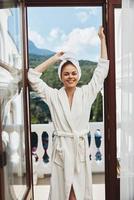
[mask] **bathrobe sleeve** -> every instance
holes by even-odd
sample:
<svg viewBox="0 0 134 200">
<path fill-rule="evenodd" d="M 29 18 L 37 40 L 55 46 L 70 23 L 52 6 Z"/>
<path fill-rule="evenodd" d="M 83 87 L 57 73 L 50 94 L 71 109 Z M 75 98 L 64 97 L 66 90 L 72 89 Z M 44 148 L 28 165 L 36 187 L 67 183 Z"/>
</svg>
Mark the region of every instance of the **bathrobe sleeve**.
<svg viewBox="0 0 134 200">
<path fill-rule="evenodd" d="M 49 105 L 50 100 L 50 96 L 54 89 L 48 86 L 40 77 L 42 74 L 42 73 L 37 72 L 33 69 L 30 68 L 28 72 L 28 79 L 31 86 L 34 91 L 37 92 L 38 95 Z"/>
<path fill-rule="evenodd" d="M 93 103 L 99 91 L 102 89 L 104 81 L 108 74 L 109 66 L 109 60 L 108 60 L 101 58 L 100 58 L 98 62 L 97 66 L 94 72 L 93 76 L 91 80 L 88 84 L 88 85 L 83 86 L 84 92 L 86 92 L 87 95 L 90 100 L 90 102 L 92 102 Z"/>
</svg>

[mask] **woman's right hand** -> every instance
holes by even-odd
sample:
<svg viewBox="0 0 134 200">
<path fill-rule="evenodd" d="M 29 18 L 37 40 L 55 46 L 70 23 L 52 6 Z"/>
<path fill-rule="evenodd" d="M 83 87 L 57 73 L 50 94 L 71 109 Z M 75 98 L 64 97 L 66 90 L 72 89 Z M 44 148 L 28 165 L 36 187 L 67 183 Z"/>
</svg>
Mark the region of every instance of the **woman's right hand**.
<svg viewBox="0 0 134 200">
<path fill-rule="evenodd" d="M 45 71 L 47 68 L 53 64 L 55 64 L 58 60 L 59 62 L 60 58 L 64 53 L 65 52 L 61 51 L 57 53 L 52 56 L 39 65 L 35 68 L 33 69 L 36 71 L 41 73 Z"/>
<path fill-rule="evenodd" d="M 60 60 L 60 57 L 65 53 L 62 51 L 58 52 L 54 55 L 54 57 L 56 61 Z"/>
</svg>

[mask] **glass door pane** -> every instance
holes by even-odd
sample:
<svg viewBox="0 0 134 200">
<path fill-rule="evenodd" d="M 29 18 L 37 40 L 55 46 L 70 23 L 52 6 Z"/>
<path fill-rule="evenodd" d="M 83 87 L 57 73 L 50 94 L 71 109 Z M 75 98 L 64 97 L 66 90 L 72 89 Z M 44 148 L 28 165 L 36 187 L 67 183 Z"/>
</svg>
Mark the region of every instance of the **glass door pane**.
<svg viewBox="0 0 134 200">
<path fill-rule="evenodd" d="M 20 7 L 15 5 L 14 7 L 12 2 L 6 2 L 6 4 L 3 3 L 0 9 L 0 92 L 1 112 L 2 134 L 3 148 L 6 153 L 7 159 L 7 164 L 4 168 L 5 200 L 14 199 L 22 199 L 27 190 L 28 185 L 26 177 L 26 163 L 25 140 L 24 117 L 24 113 L 23 84 L 23 80 L 22 76 L 23 68 L 22 63 L 23 59 L 22 46 L 22 33 L 21 14 Z M 11 7 L 8 6 L 11 4 Z"/>
<path fill-rule="evenodd" d="M 116 70 L 116 108 L 117 124 L 116 123 L 117 131 L 116 129 L 117 133 L 117 177 L 120 178 L 120 165 L 121 143 L 121 9 L 118 8 L 114 10 L 115 28 L 115 52 Z"/>
</svg>

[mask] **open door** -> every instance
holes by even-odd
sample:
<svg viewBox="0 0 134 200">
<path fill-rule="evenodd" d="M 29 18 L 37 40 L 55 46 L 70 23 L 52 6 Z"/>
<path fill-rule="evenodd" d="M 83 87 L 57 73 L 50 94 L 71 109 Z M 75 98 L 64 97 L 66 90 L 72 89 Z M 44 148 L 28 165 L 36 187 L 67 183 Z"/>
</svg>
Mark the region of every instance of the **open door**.
<svg viewBox="0 0 134 200">
<path fill-rule="evenodd" d="M 27 48 L 26 43 L 27 39 L 26 34 L 26 16 L 24 4 L 19 1 L 14 0 L 10 1 L 0 1 L 0 200 L 19 199 L 33 199 L 32 175 L 31 154 L 29 122 L 29 115 L 28 108 L 29 104 L 28 99 L 28 88 L 26 82 L 27 54 Z"/>
<path fill-rule="evenodd" d="M 110 68 L 109 75 L 106 81 L 105 80 L 104 91 L 104 112 L 105 132 L 105 199 L 108 200 L 113 200 L 119 199 L 118 194 L 119 196 L 119 183 L 117 177 L 117 169 L 116 146 L 116 105 L 115 82 L 115 56 L 114 33 L 114 8 L 122 6 L 121 5 L 121 0 L 76 0 L 78 1 L 74 0 L 69 1 L 65 0 L 58 0 L 57 2 L 53 0 L 46 1 L 40 0 L 41 1 L 31 0 L 27 0 L 26 2 L 26 6 L 29 7 L 40 7 L 44 7 L 44 11 L 44 12 L 48 12 L 45 9 L 46 8 L 52 8 L 51 10 L 55 8 L 58 9 L 58 6 L 62 11 L 62 7 L 80 7 L 86 7 L 93 6 L 91 7 L 100 6 L 102 9 L 102 16 L 103 26 L 105 27 L 106 33 L 107 42 L 109 59 L 110 61 Z M 44 24 L 44 30 L 47 25 L 50 24 L 51 18 L 48 23 Z M 37 17 L 37 12 L 36 15 L 33 15 Z M 49 15 L 53 16 L 51 15 L 49 11 Z M 52 13 L 56 13 L 54 12 L 52 11 Z M 64 15 L 63 18 L 64 20 Z"/>
</svg>

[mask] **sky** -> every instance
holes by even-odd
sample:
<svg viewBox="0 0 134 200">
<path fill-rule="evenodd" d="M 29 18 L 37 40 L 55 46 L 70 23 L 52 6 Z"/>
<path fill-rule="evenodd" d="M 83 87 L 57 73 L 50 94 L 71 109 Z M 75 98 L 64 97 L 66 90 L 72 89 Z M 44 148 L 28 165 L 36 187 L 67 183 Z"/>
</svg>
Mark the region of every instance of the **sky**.
<svg viewBox="0 0 134 200">
<path fill-rule="evenodd" d="M 29 39 L 34 42 L 35 45 L 39 48 L 48 49 L 55 52 L 60 51 L 67 51 L 71 52 L 76 55 L 77 60 L 84 59 L 93 61 L 97 61 L 99 57 L 100 49 L 100 42 L 97 34 L 99 26 L 102 25 L 102 7 L 43 7 L 33 7 L 28 9 L 28 31 Z"/>
</svg>

